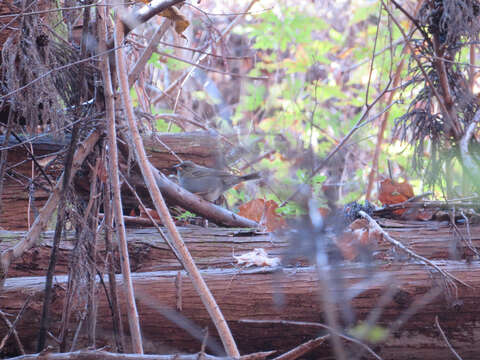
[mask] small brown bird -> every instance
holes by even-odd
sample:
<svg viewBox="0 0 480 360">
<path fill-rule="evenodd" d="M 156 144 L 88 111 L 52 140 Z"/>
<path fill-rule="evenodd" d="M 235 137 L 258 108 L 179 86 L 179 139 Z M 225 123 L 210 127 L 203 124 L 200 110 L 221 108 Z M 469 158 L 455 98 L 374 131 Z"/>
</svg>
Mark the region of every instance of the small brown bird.
<svg viewBox="0 0 480 360">
<path fill-rule="evenodd" d="M 206 200 L 212 202 L 218 199 L 225 191 L 238 184 L 244 181 L 258 179 L 261 177 L 259 173 L 253 173 L 241 176 L 234 175 L 228 172 L 198 165 L 191 161 L 188 160 L 174 166 L 177 170 L 177 175 L 180 185 L 187 190 L 200 196 Z"/>
</svg>

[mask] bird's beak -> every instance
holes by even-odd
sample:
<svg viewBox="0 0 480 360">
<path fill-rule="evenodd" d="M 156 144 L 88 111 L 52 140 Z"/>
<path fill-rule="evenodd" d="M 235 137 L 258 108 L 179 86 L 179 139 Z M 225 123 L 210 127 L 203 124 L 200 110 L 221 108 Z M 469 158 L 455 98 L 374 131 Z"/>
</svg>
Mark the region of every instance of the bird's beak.
<svg viewBox="0 0 480 360">
<path fill-rule="evenodd" d="M 183 161 L 182 163 L 177 164 L 172 167 L 176 169 L 177 168 L 178 168 L 183 165 Z"/>
</svg>

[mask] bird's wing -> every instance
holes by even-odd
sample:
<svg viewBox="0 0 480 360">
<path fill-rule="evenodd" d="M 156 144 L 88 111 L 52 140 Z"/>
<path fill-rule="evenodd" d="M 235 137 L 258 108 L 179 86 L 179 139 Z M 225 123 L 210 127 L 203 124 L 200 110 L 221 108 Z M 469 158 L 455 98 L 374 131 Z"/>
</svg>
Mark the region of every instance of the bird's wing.
<svg viewBox="0 0 480 360">
<path fill-rule="evenodd" d="M 231 176 L 231 174 L 225 171 L 216 169 L 212 169 L 198 166 L 198 168 L 192 170 L 191 174 L 196 177 L 209 177 L 213 176 L 220 177 L 224 177 Z"/>
</svg>

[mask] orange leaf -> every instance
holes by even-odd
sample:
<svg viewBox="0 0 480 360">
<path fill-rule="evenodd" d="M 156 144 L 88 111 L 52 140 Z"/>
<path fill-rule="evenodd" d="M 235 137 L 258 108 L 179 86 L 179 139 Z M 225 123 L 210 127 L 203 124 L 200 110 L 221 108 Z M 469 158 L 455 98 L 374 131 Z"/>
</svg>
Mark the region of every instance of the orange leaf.
<svg viewBox="0 0 480 360">
<path fill-rule="evenodd" d="M 414 196 L 413 189 L 409 183 L 405 181 L 400 183 L 393 180 L 387 178 L 381 182 L 380 186 L 379 195 L 379 201 L 384 205 L 389 204 L 387 205 L 397 204 L 405 201 Z M 406 209 L 399 209 L 394 211 L 394 214 L 398 215 L 402 215 Z"/>
<path fill-rule="evenodd" d="M 262 199 L 254 199 L 249 202 L 244 204 L 239 207 L 239 215 L 258 222 L 262 225 L 269 231 L 273 231 L 280 228 L 286 224 L 285 219 L 283 218 L 275 211 L 279 206 L 272 200 L 266 201 Z"/>
<path fill-rule="evenodd" d="M 381 240 L 381 234 L 377 233 L 369 228 L 367 219 L 357 219 L 338 237 L 336 243 L 343 256 L 346 260 L 354 260 L 359 255 L 362 248 L 374 248 Z"/>
<path fill-rule="evenodd" d="M 331 210 L 328 208 L 324 207 L 320 207 L 319 209 L 318 207 L 318 210 L 321 216 L 325 218 L 326 217 L 330 214 Z"/>
<path fill-rule="evenodd" d="M 185 30 L 190 24 L 186 17 L 181 13 L 179 9 L 174 6 L 171 7 L 166 9 L 160 12 L 159 15 L 161 16 L 169 19 L 175 23 L 175 30 L 177 34 L 184 38 L 186 37 L 182 34 Z"/>
<path fill-rule="evenodd" d="M 239 215 L 258 222 L 261 218 L 263 213 L 264 205 L 265 201 L 261 199 L 255 199 L 239 206 Z"/>
</svg>

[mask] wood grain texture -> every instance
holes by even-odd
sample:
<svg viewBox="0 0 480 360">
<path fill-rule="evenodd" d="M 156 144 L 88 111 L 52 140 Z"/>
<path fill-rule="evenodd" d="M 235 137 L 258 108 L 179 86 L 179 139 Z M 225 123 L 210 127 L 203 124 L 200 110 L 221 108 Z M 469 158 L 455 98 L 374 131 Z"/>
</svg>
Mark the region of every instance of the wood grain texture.
<svg viewBox="0 0 480 360">
<path fill-rule="evenodd" d="M 193 226 L 178 228 L 199 268 L 222 268 L 231 267 L 234 260 L 232 255 L 239 255 L 258 248 L 264 248 L 271 256 L 281 256 L 288 252 L 289 244 L 288 239 L 268 233 L 260 233 L 247 229 L 205 228 Z M 473 254 L 466 241 L 458 238 L 448 224 L 443 222 L 431 222 L 420 224 L 408 222 L 394 222 L 390 221 L 382 221 L 390 235 L 417 253 L 430 259 L 451 259 L 454 254 L 458 259 L 473 260 Z M 180 264 L 155 228 L 144 228 L 142 229 L 128 229 L 127 233 L 131 267 L 133 272 L 169 270 L 180 270 Z M 35 248 L 30 250 L 14 263 L 9 273 L 9 277 L 44 275 L 47 267 L 53 235 L 52 230 L 42 233 L 41 241 Z M 372 250 L 376 253 L 376 257 L 386 261 L 404 261 L 408 260 L 405 254 L 395 249 L 387 242 L 379 241 Z M 75 234 L 68 231 L 66 241 L 61 242 L 57 274 L 65 274 L 68 269 L 68 260 L 75 243 Z M 0 231 L 0 252 L 11 247 L 26 234 L 21 231 Z M 480 250 L 480 224 L 470 225 L 471 244 Z M 105 253 L 103 235 L 100 235 L 98 241 L 99 263 Z M 457 227 L 463 235 L 464 239 L 468 238 L 466 226 Z M 305 264 L 305 258 L 293 259 L 298 264 Z"/>
<path fill-rule="evenodd" d="M 342 268 L 344 287 L 338 285 L 330 290 L 344 294 L 344 289 L 356 290 L 351 305 L 356 320 L 364 320 L 377 305 L 381 297 L 389 288 L 393 288 L 393 296 L 386 301 L 377 324 L 386 327 L 393 326 L 423 295 L 436 288 L 441 289 L 436 297 L 426 305 L 418 308 L 414 316 L 410 316 L 376 351 L 386 359 L 450 359 L 450 355 L 434 327 L 434 317 L 438 315 L 443 328 L 455 349 L 466 359 L 472 359 L 480 353 L 478 310 L 478 299 L 480 283 L 480 264 L 437 260 L 436 264 L 470 284 L 472 288 L 458 287 L 458 298 L 446 288 L 443 281 L 420 264 L 390 264 L 367 268 L 358 264 L 345 264 Z M 322 333 L 317 327 L 282 324 L 244 324 L 241 319 L 258 319 L 324 322 L 322 306 L 319 300 L 319 287 L 315 267 L 276 269 L 267 268 L 247 269 L 210 269 L 201 271 L 231 327 L 242 353 L 276 349 L 285 351 Z M 187 277 L 183 275 L 182 286 L 182 312 L 175 311 L 177 290 L 175 286 L 176 271 L 162 271 L 132 274 L 146 351 L 153 353 L 161 353 L 178 351 L 195 352 L 199 349 L 203 334 L 202 330 L 208 325 L 213 341 L 209 347 L 209 353 L 218 353 L 220 348 L 207 314 Z M 25 348 L 32 350 L 36 339 L 37 329 L 36 320 L 39 316 L 44 283 L 43 278 L 33 277 L 7 279 L 0 301 L 0 308 L 5 312 L 16 314 L 28 295 L 34 299 L 17 329 Z M 111 343 L 111 316 L 103 291 L 99 291 L 98 331 L 99 335 L 98 346 Z M 53 309 L 53 334 L 57 331 L 65 290 L 66 276 L 57 276 Z M 328 347 L 322 347 L 315 352 L 312 358 L 325 359 L 330 357 Z M 361 350 L 357 345 L 345 344 L 349 350 L 357 353 Z M 0 337 L 7 331 L 4 325 L 0 330 Z"/>
<path fill-rule="evenodd" d="M 33 221 L 37 210 L 43 206 L 48 198 L 50 186 L 46 180 L 42 178 L 38 169 L 32 167 L 32 163 L 26 150 L 21 146 L 16 146 L 8 151 L 8 166 L 9 170 L 5 179 L 4 190 L 2 197 L 3 205 L 0 217 L 0 227 L 9 230 L 25 230 Z M 179 155 L 184 160 L 192 160 L 204 165 L 211 166 L 217 165 L 221 158 L 220 153 L 220 143 L 217 136 L 208 132 L 197 131 L 188 133 L 158 133 L 154 135 L 145 135 L 143 139 L 150 160 L 158 169 L 166 169 L 179 162 L 171 152 L 172 151 Z M 32 147 L 32 151 L 39 160 L 50 154 L 55 157 L 57 152 L 63 149 L 68 143 L 68 137 L 64 139 L 55 139 L 48 135 L 37 139 L 27 145 Z M 74 180 L 77 193 L 88 199 L 90 186 L 88 173 L 86 168 L 82 171 L 78 172 Z M 57 164 L 46 171 L 53 183 L 61 173 L 63 161 L 59 156 Z M 137 202 L 126 187 L 122 188 L 125 200 L 124 206 L 137 206 Z M 35 177 L 35 186 L 30 194 L 30 180 Z M 10 146 L 18 144 L 17 140 L 11 136 Z M 5 140 L 0 135 L 0 144 Z M 145 194 L 140 194 L 147 199 L 150 198 Z M 29 198 L 34 200 L 29 203 Z M 121 161 L 126 162 L 126 158 Z"/>
</svg>

